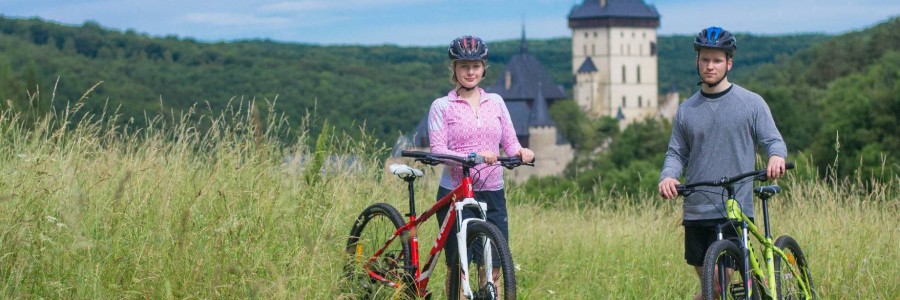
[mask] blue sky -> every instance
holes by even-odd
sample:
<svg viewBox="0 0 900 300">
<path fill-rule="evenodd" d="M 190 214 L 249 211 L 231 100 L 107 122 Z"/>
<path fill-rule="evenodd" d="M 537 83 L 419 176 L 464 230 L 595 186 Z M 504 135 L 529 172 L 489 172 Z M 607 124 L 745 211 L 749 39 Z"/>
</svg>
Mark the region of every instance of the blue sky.
<svg viewBox="0 0 900 300">
<path fill-rule="evenodd" d="M 268 38 L 279 41 L 300 43 L 423 46 L 444 45 L 458 35 L 473 34 L 489 41 L 520 38 L 523 21 L 529 38 L 570 37 L 567 21 L 568 10 L 582 0 L 289 0 L 164 0 L 149 1 L 127 0 L 2 0 L 0 14 L 9 17 L 36 17 L 64 24 L 77 25 L 91 19 L 110 29 L 121 30 L 131 29 L 154 36 L 173 35 L 207 41 Z M 863 29 L 890 17 L 900 15 L 900 0 L 744 0 L 694 1 L 683 0 L 661 1 L 644 0 L 656 6 L 661 15 L 660 34 L 693 34 L 706 26 L 717 25 L 733 31 L 758 34 L 777 34 L 818 32 L 834 34 Z"/>
</svg>

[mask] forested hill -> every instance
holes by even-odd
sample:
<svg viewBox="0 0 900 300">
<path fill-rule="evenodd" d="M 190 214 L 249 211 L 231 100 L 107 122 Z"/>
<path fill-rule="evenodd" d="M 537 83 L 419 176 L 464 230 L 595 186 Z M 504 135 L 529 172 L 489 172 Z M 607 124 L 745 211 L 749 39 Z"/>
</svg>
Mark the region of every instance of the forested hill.
<svg viewBox="0 0 900 300">
<path fill-rule="evenodd" d="M 891 174 L 888 169 L 900 174 L 900 136 L 898 132 L 900 112 L 900 17 L 895 17 L 865 30 L 845 34 L 802 50 L 791 56 L 780 56 L 775 63 L 761 66 L 754 76 L 750 77 L 747 86 L 758 92 L 766 99 L 791 150 L 805 150 L 821 165 L 836 163 L 839 156 L 844 161 L 836 167 L 841 176 L 860 170 L 867 176 L 878 177 Z"/>
<path fill-rule="evenodd" d="M 141 122 L 146 114 L 153 115 L 160 111 L 179 110 L 196 103 L 208 104 L 215 110 L 234 100 L 277 100 L 276 109 L 295 121 L 315 108 L 317 116 L 342 129 L 351 129 L 363 122 L 380 140 L 392 142 L 399 131 L 410 131 L 432 100 L 446 93 L 450 86 L 446 55 L 443 47 L 356 46 L 326 46 L 283 43 L 265 40 L 206 43 L 175 36 L 156 38 L 130 30 L 122 31 L 108 29 L 89 21 L 79 26 L 67 26 L 41 20 L 0 17 L 0 97 L 5 107 L 11 103 L 19 107 L 32 105 L 41 110 L 47 110 L 56 81 L 54 106 L 60 107 L 80 98 L 92 85 L 104 81 L 85 102 L 85 109 L 100 111 L 108 102 L 113 107 L 123 104 L 120 112 Z M 825 35 L 759 36 L 738 34 L 739 50 L 736 71 L 730 74 L 736 82 L 749 79 L 760 66 L 831 38 Z M 696 89 L 691 36 L 659 36 L 660 89 L 663 93 L 673 85 L 686 94 Z M 529 51 L 541 61 L 557 82 L 571 90 L 571 41 L 567 38 L 528 41 Z M 487 83 L 493 82 L 507 60 L 519 51 L 520 40 L 489 41 L 492 53 Z M 28 94 L 33 92 L 40 86 L 40 102 L 28 103 Z"/>
</svg>

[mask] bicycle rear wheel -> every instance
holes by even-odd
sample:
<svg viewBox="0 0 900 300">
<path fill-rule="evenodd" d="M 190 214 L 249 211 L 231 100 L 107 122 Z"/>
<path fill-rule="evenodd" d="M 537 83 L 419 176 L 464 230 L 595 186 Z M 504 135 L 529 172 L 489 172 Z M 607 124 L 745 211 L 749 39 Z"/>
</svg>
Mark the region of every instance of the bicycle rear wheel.
<svg viewBox="0 0 900 300">
<path fill-rule="evenodd" d="M 468 265 L 460 267 L 459 256 L 452 259 L 451 266 L 449 292 L 449 299 L 461 299 L 462 287 L 462 282 L 466 280 L 473 291 L 473 299 L 516 299 L 516 282 L 511 252 L 505 239 L 497 227 L 481 220 L 468 223 L 466 243 L 468 251 Z M 466 268 L 469 274 L 468 278 L 462 278 L 461 268 Z M 492 273 L 492 281 L 484 273 L 489 267 Z M 486 260 L 491 257 L 492 262 Z"/>
<path fill-rule="evenodd" d="M 703 298 L 709 300 L 716 299 L 717 291 L 722 291 L 723 299 L 733 299 L 738 300 L 755 299 L 759 299 L 760 290 L 753 290 L 752 294 L 744 275 L 743 257 L 738 246 L 730 240 L 720 240 L 713 243 L 707 250 L 702 268 L 701 285 L 701 291 Z"/>
<path fill-rule="evenodd" d="M 366 208 L 356 219 L 350 233 L 346 248 L 347 260 L 344 290 L 347 294 L 354 295 L 362 299 L 371 299 L 387 297 L 392 297 L 399 293 L 412 293 L 416 290 L 413 282 L 414 270 L 408 266 L 412 266 L 408 238 L 408 232 L 404 232 L 399 239 L 394 241 L 373 261 L 369 261 L 379 249 L 385 245 L 395 232 L 405 224 L 399 212 L 389 204 L 383 203 L 376 203 Z M 376 279 L 368 273 L 373 273 L 391 282 L 387 283 Z M 391 288 L 392 284 L 398 285 Z"/>
<path fill-rule="evenodd" d="M 783 299 L 815 299 L 813 284 L 808 268 L 807 261 L 797 242 L 791 236 L 782 236 L 776 239 L 774 245 L 785 253 L 786 260 L 776 254 L 773 261 L 775 266 L 776 284 L 778 295 Z M 807 298 L 805 293 L 800 283 L 802 281 L 806 283 L 810 297 Z M 799 271 L 800 277 L 796 276 L 791 270 L 792 267 Z"/>
</svg>

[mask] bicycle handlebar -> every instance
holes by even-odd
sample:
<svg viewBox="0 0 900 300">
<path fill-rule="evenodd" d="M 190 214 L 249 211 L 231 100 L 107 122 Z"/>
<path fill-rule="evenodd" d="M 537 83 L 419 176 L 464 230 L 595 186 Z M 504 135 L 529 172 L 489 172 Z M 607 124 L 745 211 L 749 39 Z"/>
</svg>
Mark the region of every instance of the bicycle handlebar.
<svg viewBox="0 0 900 300">
<path fill-rule="evenodd" d="M 466 167 L 472 168 L 479 164 L 484 163 L 484 158 L 474 153 L 464 157 L 454 155 L 433 153 L 420 151 L 401 150 L 401 156 L 415 158 L 415 160 L 429 165 L 435 165 L 444 163 L 447 161 L 454 161 L 459 163 Z M 523 165 L 534 166 L 535 159 L 528 163 L 524 162 L 523 163 L 519 157 L 498 157 L 497 161 L 504 167 L 511 169 Z"/>
<path fill-rule="evenodd" d="M 724 177 L 718 180 L 698 182 L 687 184 L 680 184 L 675 186 L 679 196 L 692 191 L 692 188 L 700 186 L 708 186 L 721 187 L 731 185 L 739 181 L 752 176 L 755 181 L 766 181 L 768 180 L 766 168 L 759 170 L 753 171 L 730 177 Z M 793 169 L 795 166 L 793 162 L 787 162 L 785 166 L 785 170 Z"/>
</svg>

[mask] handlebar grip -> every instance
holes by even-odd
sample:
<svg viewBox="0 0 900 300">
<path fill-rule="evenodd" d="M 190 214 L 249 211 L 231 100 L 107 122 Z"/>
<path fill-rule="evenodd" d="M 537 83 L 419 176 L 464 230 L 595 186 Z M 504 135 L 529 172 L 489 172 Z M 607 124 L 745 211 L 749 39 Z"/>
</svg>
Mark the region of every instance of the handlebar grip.
<svg viewBox="0 0 900 300">
<path fill-rule="evenodd" d="M 420 158 L 425 157 L 429 154 L 428 153 L 420 151 L 405 150 L 401 150 L 401 156 L 406 157 L 413 157 Z"/>
<path fill-rule="evenodd" d="M 678 184 L 675 186 L 677 191 L 678 195 L 682 195 L 683 197 L 685 190 L 686 192 L 685 185 L 682 184 Z"/>
<path fill-rule="evenodd" d="M 785 168 L 789 170 L 790 169 L 794 169 L 795 165 L 794 162 L 787 162 L 785 166 Z"/>
</svg>

